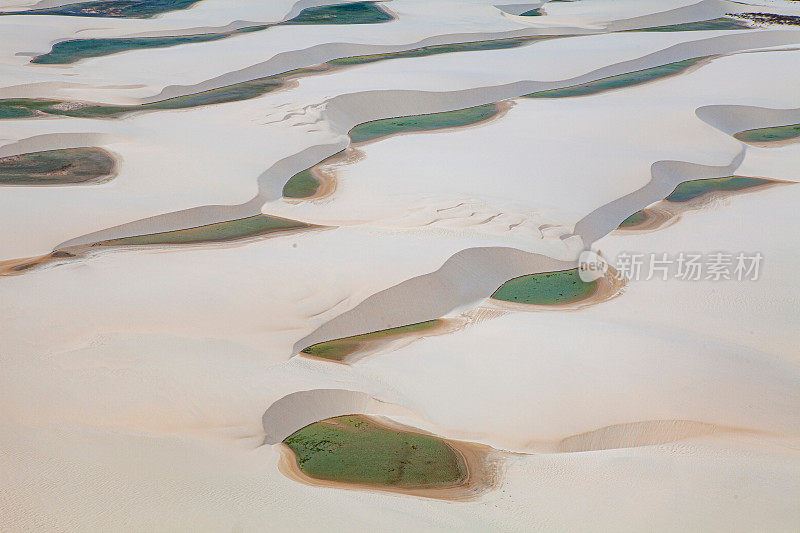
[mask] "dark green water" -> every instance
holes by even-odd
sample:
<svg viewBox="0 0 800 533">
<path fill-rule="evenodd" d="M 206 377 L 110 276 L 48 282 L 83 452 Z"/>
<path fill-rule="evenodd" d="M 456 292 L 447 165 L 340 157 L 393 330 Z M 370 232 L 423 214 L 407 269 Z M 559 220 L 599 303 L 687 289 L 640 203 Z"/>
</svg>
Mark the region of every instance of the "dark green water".
<svg viewBox="0 0 800 533">
<path fill-rule="evenodd" d="M 749 26 L 743 23 L 727 17 L 722 17 L 703 21 L 693 22 L 631 30 L 626 30 L 629 32 L 671 32 L 694 31 L 729 30 L 736 30 L 749 29 Z"/>
<path fill-rule="evenodd" d="M 187 9 L 201 0 L 107 0 L 92 2 L 84 2 L 49 8 L 36 9 L 14 12 L 2 12 L 0 15 L 45 15 L 116 18 L 150 18 L 156 15 L 177 10 Z"/>
<path fill-rule="evenodd" d="M 321 25 L 339 24 L 343 25 L 356 24 L 372 24 L 393 21 L 392 16 L 373 1 L 367 1 L 307 8 L 303 10 L 294 18 L 277 24 L 278 25 Z"/>
<path fill-rule="evenodd" d="M 676 188 L 665 200 L 671 202 L 686 202 L 707 193 L 717 191 L 736 191 L 774 182 L 772 180 L 748 177 L 734 176 L 726 177 L 694 180 L 683 182 L 676 187 Z"/>
<path fill-rule="evenodd" d="M 178 36 L 130 38 L 91 39 L 79 39 L 64 41 L 54 44 L 50 52 L 36 57 L 30 62 L 41 64 L 69 64 L 87 58 L 104 56 L 120 52 L 142 49 L 170 47 L 180 45 L 213 41 L 223 39 L 239 34 L 262 30 L 279 25 L 371 24 L 391 21 L 393 17 L 373 2 L 358 2 L 351 4 L 343 4 L 309 8 L 300 12 L 297 17 L 280 23 L 251 26 L 221 33 Z"/>
<path fill-rule="evenodd" d="M 633 214 L 627 218 L 621 223 L 619 227 L 628 227 L 637 226 L 643 223 L 647 220 L 647 215 L 642 209 Z"/>
<path fill-rule="evenodd" d="M 99 39 L 80 39 L 64 41 L 55 43 L 49 53 L 37 56 L 30 63 L 41 64 L 68 64 L 83 59 L 103 56 L 135 49 L 162 48 L 186 44 L 214 41 L 228 37 L 235 32 L 221 34 L 204 34 L 170 37 L 119 38 Z"/>
<path fill-rule="evenodd" d="M 321 184 L 313 175 L 310 168 L 296 174 L 285 184 L 281 195 L 286 198 L 307 198 L 315 194 Z"/>
<path fill-rule="evenodd" d="M 527 16 L 525 17 L 534 16 L 541 16 L 545 14 L 541 8 L 536 8 L 538 9 L 534 9 L 526 11 L 520 14 L 520 16 Z"/>
<path fill-rule="evenodd" d="M 356 352 L 366 341 L 377 340 L 384 338 L 389 338 L 403 334 L 432 328 L 440 324 L 441 320 L 432 320 L 424 322 L 388 329 L 370 333 L 352 336 L 319 343 L 302 350 L 303 353 L 337 361 L 341 361 L 349 355 Z"/>
<path fill-rule="evenodd" d="M 541 305 L 553 305 L 574 302 L 590 296 L 596 289 L 597 281 L 585 282 L 580 279 L 578 269 L 568 270 L 527 275 L 512 279 L 503 284 L 492 296 L 493 299 L 519 303 Z"/>
<path fill-rule="evenodd" d="M 464 482 L 468 475 L 465 466 L 457 453 L 445 440 L 433 436 L 387 428 L 362 415 L 345 415 L 310 424 L 282 441 L 294 452 L 300 471 L 313 478 L 347 483 L 364 484 L 380 487 L 413 488 L 429 488 L 453 486 Z"/>
<path fill-rule="evenodd" d="M 558 89 L 546 90 L 524 95 L 525 98 L 557 98 L 585 96 L 620 88 L 638 85 L 679 73 L 702 61 L 705 57 L 700 57 L 677 62 L 605 78 L 590 82 Z"/>
<path fill-rule="evenodd" d="M 781 126 L 753 129 L 740 132 L 733 136 L 742 142 L 751 143 L 774 142 L 792 139 L 800 137 L 800 124 L 790 124 Z"/>
<path fill-rule="evenodd" d="M 56 185 L 75 184 L 96 181 L 111 174 L 115 166 L 114 161 L 107 152 L 99 148 L 91 147 L 85 147 L 34 152 L 0 158 L 0 185 Z"/>
<path fill-rule="evenodd" d="M 302 222 L 265 215 L 257 215 L 255 216 L 179 230 L 107 240 L 96 244 L 104 246 L 130 246 L 153 245 L 184 244 L 229 241 L 284 231 L 313 227 L 310 225 Z"/>
<path fill-rule="evenodd" d="M 350 130 L 349 135 L 353 143 L 369 141 L 397 133 L 415 131 L 425 131 L 470 125 L 491 118 L 499 112 L 498 104 L 488 104 L 469 108 L 445 112 L 392 118 L 377 120 L 360 124 Z"/>
</svg>

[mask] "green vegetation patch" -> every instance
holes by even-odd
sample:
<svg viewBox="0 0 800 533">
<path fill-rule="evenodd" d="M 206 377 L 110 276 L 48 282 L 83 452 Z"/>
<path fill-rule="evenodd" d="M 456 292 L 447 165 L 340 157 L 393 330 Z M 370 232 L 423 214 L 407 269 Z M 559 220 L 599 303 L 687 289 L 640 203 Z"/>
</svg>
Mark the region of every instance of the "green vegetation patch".
<svg viewBox="0 0 800 533">
<path fill-rule="evenodd" d="M 766 184 L 773 183 L 772 180 L 757 178 L 734 176 L 726 177 L 694 180 L 683 182 L 677 186 L 673 192 L 665 198 L 666 201 L 673 202 L 685 202 L 714 191 L 735 191 Z"/>
<path fill-rule="evenodd" d="M 626 218 L 620 225 L 620 228 L 637 226 L 645 222 L 648 218 L 646 213 L 644 210 L 640 210 Z"/>
<path fill-rule="evenodd" d="M 734 137 L 743 142 L 748 143 L 757 143 L 783 141 L 800 137 L 800 124 L 792 124 L 787 125 L 747 130 L 735 134 Z"/>
<path fill-rule="evenodd" d="M 187 9 L 201 0 L 106 0 L 102 1 L 74 3 L 50 8 L 33 9 L 22 11 L 0 13 L 0 15 L 45 15 L 117 18 L 150 18 L 156 15 L 177 10 Z"/>
<path fill-rule="evenodd" d="M 627 32 L 671 32 L 694 31 L 733 30 L 750 29 L 750 26 L 742 22 L 726 17 L 721 17 L 715 19 L 686 23 L 630 30 Z"/>
<path fill-rule="evenodd" d="M 447 487 L 461 484 L 466 481 L 468 473 L 461 457 L 445 440 L 432 436 L 386 428 L 361 415 L 345 415 L 314 423 L 299 430 L 283 441 L 294 453 L 299 467 L 303 473 L 313 478 L 339 482 L 408 489 Z"/>
<path fill-rule="evenodd" d="M 108 240 L 98 243 L 99 245 L 118 246 L 165 245 L 228 241 L 286 231 L 314 227 L 302 222 L 265 215 L 256 215 L 250 217 L 200 226 L 192 228 Z"/>
<path fill-rule="evenodd" d="M 493 50 L 515 48 L 547 37 L 526 37 L 502 39 L 426 46 L 404 51 L 388 53 L 345 57 L 329 61 L 326 65 L 342 66 L 371 63 L 384 60 L 420 57 L 449 53 L 474 51 Z"/>
<path fill-rule="evenodd" d="M 554 305 L 574 302 L 590 296 L 596 289 L 597 281 L 585 282 L 580 279 L 578 268 L 567 270 L 526 275 L 512 279 L 503 284 L 492 296 L 493 299 L 519 303 L 541 305 Z"/>
<path fill-rule="evenodd" d="M 591 95 L 619 88 L 638 85 L 679 73 L 691 67 L 706 58 L 700 57 L 672 63 L 655 67 L 618 75 L 564 88 L 541 91 L 522 96 L 528 98 L 560 98 Z"/>
<path fill-rule="evenodd" d="M 386 338 L 390 338 L 413 332 L 430 329 L 440 324 L 441 320 L 432 320 L 415 324 L 407 325 L 374 332 L 327 341 L 310 346 L 301 352 L 304 353 L 327 359 L 338 361 L 342 361 L 345 357 L 358 351 L 365 343 Z"/>
<path fill-rule="evenodd" d="M 110 175 L 115 167 L 115 163 L 112 157 L 102 149 L 94 147 L 62 149 L 34 152 L 0 158 L 0 185 L 50 185 L 73 184 L 95 181 Z"/>
<path fill-rule="evenodd" d="M 486 120 L 494 116 L 499 112 L 498 104 L 487 104 L 470 108 L 446 112 L 382 119 L 360 124 L 350 130 L 349 135 L 353 143 L 364 142 L 403 132 L 418 131 L 426 131 L 454 127 L 465 126 Z"/>
<path fill-rule="evenodd" d="M 321 184 L 317 178 L 313 176 L 311 169 L 306 169 L 296 174 L 290 178 L 284 186 L 282 194 L 284 198 L 307 198 L 313 196 L 318 190 Z"/>
</svg>

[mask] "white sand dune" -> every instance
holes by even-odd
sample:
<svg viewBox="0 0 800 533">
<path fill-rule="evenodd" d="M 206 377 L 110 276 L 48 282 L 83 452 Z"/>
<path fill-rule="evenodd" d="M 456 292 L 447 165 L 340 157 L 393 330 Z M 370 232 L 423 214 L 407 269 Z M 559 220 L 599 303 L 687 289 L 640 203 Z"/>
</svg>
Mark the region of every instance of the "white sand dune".
<svg viewBox="0 0 800 533">
<path fill-rule="evenodd" d="M 279 26 L 202 43 L 124 52 L 60 65 L 29 63 L 61 40 L 212 33 L 279 21 L 334 0 L 201 0 L 192 7 L 145 19 L 3 15 L 0 26 L 0 97 L 130 106 L 208 90 L 354 55 L 398 52 L 429 45 L 518 37 L 551 36 L 510 48 L 391 59 L 301 75 L 278 90 L 237 102 L 92 119 L 61 116 L 4 117 L 17 108 L 0 105 L 0 157 L 52 149 L 97 146 L 112 153 L 120 166 L 115 180 L 77 187 L 0 187 L 0 268 L 65 247 L 86 251 L 0 277 L 0 529 L 12 531 L 341 531 L 564 531 L 797 531 L 800 470 L 797 245 L 799 185 L 765 187 L 710 198 L 666 227 L 647 232 L 613 231 L 625 217 L 666 197 L 681 181 L 735 175 L 798 182 L 800 143 L 744 144 L 732 136 L 741 130 L 798 123 L 800 30 L 792 26 L 753 27 L 745 30 L 626 32 L 750 12 L 798 13 L 797 1 L 619 0 L 503 4 L 493 0 L 395 0 L 379 3 L 397 18 L 382 24 Z M 381 416 L 445 438 L 494 448 L 492 488 L 464 502 L 302 483 L 280 471 L 281 440 L 309 423 L 345 413 Z M 613 265 L 619 253 L 760 252 L 764 259 L 758 281 L 632 278 L 612 297 L 565 307 L 502 305 L 486 299 L 510 277 L 573 267 L 589 245 Z M 94 242 L 250 217 L 262 212 L 328 228 L 214 243 L 92 248 Z M 349 365 L 296 355 L 314 343 L 444 317 L 461 319 L 457 328 L 388 345 Z M 472 126 L 400 134 L 352 147 L 347 131 L 368 120 L 453 110 L 498 102 L 505 112 Z M 563 88 L 694 58 L 706 59 L 672 76 L 604 92 L 568 98 L 522 98 L 532 92 Z M 292 176 L 347 148 L 350 158 L 325 167 L 335 185 L 325 197 L 286 201 L 281 190 Z M 60 5 L 62 0 L 0 0 L 1 11 Z M 541 5 L 545 16 L 518 16 Z"/>
</svg>

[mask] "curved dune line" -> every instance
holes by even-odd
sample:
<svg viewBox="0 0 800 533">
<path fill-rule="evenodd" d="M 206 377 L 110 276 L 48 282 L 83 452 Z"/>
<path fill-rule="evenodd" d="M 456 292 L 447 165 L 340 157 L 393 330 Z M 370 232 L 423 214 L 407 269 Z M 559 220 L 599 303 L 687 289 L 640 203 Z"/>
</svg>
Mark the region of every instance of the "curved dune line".
<svg viewBox="0 0 800 533">
<path fill-rule="evenodd" d="M 733 52 L 754 47 L 774 46 L 800 42 L 800 31 L 760 31 L 733 35 L 725 35 L 678 44 L 639 58 L 608 66 L 565 80 L 550 82 L 523 82 L 440 93 L 419 91 L 385 90 L 359 92 L 337 96 L 325 102 L 324 120 L 344 137 L 338 142 L 313 146 L 279 161 L 258 177 L 259 193 L 248 202 L 232 206 L 203 206 L 146 218 L 88 234 L 61 243 L 57 249 L 111 239 L 180 229 L 251 216 L 260 213 L 261 206 L 267 201 L 280 198 L 286 179 L 341 151 L 348 143 L 344 135 L 357 124 L 384 118 L 443 112 L 491 103 L 538 91 L 575 85 L 635 70 L 693 57 Z M 632 194 L 634 200 L 625 197 L 599 209 L 577 224 L 576 233 L 584 231 L 591 241 L 613 230 L 630 214 L 664 197 L 669 190 L 659 197 L 658 186 L 652 182 L 645 188 Z M 692 169 L 693 177 L 720 177 L 724 175 L 701 167 Z M 678 162 L 660 162 L 653 165 L 654 173 L 660 165 L 692 165 Z M 599 217 L 601 226 L 589 232 Z M 402 325 L 398 323 L 374 330 Z M 737 164 L 725 175 L 730 175 Z M 434 316 L 417 320 L 424 321 Z"/>
<path fill-rule="evenodd" d="M 577 222 L 573 232 L 582 237 L 587 246 L 618 228 L 621 223 L 630 215 L 668 196 L 680 183 L 694 179 L 730 177 L 741 164 L 745 154 L 743 149 L 727 166 L 712 166 L 680 161 L 658 161 L 651 165 L 651 180 L 643 187 L 596 209 Z"/>
<path fill-rule="evenodd" d="M 642 222 L 626 226 L 620 225 L 614 232 L 635 234 L 647 233 L 668 227 L 678 222 L 685 213 L 706 208 L 722 201 L 729 197 L 758 191 L 775 186 L 795 184 L 794 182 L 761 178 L 766 181 L 761 184 L 753 185 L 745 188 L 730 190 L 715 190 L 704 193 L 690 200 L 678 202 L 663 200 L 649 206 L 637 212 L 642 214 L 646 217 Z"/>
<path fill-rule="evenodd" d="M 733 136 L 742 131 L 800 123 L 800 108 L 776 109 L 742 105 L 711 105 L 697 108 L 696 116 L 713 127 L 729 135 Z"/>
<path fill-rule="evenodd" d="M 297 354 L 308 346 L 335 339 L 393 328 L 405 324 L 412 324 L 437 319 L 446 315 L 454 309 L 486 298 L 508 279 L 529 273 L 565 269 L 574 264 L 512 248 L 496 247 L 464 249 L 451 257 L 435 272 L 415 277 L 372 295 L 355 307 L 335 317 L 322 325 L 313 332 L 295 343 L 293 353 Z"/>
<path fill-rule="evenodd" d="M 320 65 L 336 59 L 357 56 L 399 53 L 430 46 L 448 45 L 519 38 L 530 38 L 532 43 L 536 42 L 535 38 L 596 34 L 602 31 L 553 26 L 541 28 L 528 28 L 503 32 L 485 33 L 461 33 L 433 36 L 412 43 L 399 45 L 375 45 L 348 43 L 329 43 L 317 45 L 301 50 L 295 50 L 278 53 L 269 60 L 192 85 L 177 85 L 165 87 L 159 94 L 140 100 L 143 104 L 220 88 L 226 86 L 271 76 L 315 65 Z M 639 24 L 632 18 L 630 23 L 620 27 L 621 31 L 648 25 L 650 20 L 660 23 L 683 22 L 686 17 L 699 20 L 721 16 L 731 8 L 729 3 L 716 0 L 706 0 L 696 5 L 650 16 Z M 618 31 L 615 27 L 610 31 Z M 692 13 L 687 13 L 690 7 Z"/>
<path fill-rule="evenodd" d="M 721 433 L 739 433 L 743 432 L 756 433 L 752 431 L 689 420 L 652 420 L 612 425 L 564 438 L 556 446 L 556 452 L 569 453 L 637 447 L 669 443 L 692 438 Z"/>
<path fill-rule="evenodd" d="M 339 416 L 351 414 L 408 416 L 410 412 L 406 408 L 377 399 L 367 393 L 344 389 L 313 389 L 291 393 L 272 403 L 262 416 L 262 423 L 265 434 L 264 444 L 278 444 L 301 428 L 318 421 Z"/>
</svg>

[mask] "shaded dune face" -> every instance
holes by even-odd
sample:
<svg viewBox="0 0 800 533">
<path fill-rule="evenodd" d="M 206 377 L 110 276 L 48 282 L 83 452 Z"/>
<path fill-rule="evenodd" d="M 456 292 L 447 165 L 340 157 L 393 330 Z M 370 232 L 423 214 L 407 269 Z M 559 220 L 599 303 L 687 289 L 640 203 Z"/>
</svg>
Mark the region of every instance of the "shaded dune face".
<svg viewBox="0 0 800 533">
<path fill-rule="evenodd" d="M 497 247 L 465 249 L 449 258 L 442 267 L 434 272 L 410 279 L 371 296 L 352 309 L 343 313 L 323 324 L 313 332 L 295 343 L 294 352 L 298 353 L 307 347 L 321 342 L 433 320 L 445 316 L 454 309 L 489 297 L 498 287 L 511 278 L 538 271 L 566 269 L 573 266 L 571 263 L 511 248 Z"/>
<path fill-rule="evenodd" d="M 0 185 L 23 185 L 27 186 L 50 185 L 70 185 L 95 183 L 112 178 L 117 164 L 108 152 L 100 148 L 91 147 L 39 151 L 10 156 L 0 157 Z"/>
</svg>

